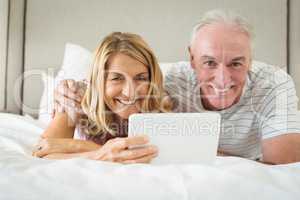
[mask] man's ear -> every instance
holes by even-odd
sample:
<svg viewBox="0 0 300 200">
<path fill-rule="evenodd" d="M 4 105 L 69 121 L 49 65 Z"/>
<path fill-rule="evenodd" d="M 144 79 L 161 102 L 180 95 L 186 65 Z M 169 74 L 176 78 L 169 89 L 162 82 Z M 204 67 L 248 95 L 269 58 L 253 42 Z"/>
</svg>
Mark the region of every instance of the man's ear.
<svg viewBox="0 0 300 200">
<path fill-rule="evenodd" d="M 250 56 L 249 62 L 248 71 L 251 69 L 253 62 L 252 56 Z"/>
<path fill-rule="evenodd" d="M 189 55 L 191 67 L 194 69 L 195 69 L 194 61 L 194 57 L 191 49 L 191 46 L 188 46 Z"/>
</svg>

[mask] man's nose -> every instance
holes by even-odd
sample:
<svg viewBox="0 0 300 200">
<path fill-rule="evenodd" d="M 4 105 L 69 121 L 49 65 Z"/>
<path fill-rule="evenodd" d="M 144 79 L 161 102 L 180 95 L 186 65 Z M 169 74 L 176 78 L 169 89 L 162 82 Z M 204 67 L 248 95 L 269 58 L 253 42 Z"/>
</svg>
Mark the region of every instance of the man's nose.
<svg viewBox="0 0 300 200">
<path fill-rule="evenodd" d="M 217 87 L 221 89 L 226 88 L 226 86 L 232 82 L 232 76 L 230 70 L 230 69 L 223 64 L 220 64 L 220 65 L 216 71 L 215 78 L 215 82 L 217 85 Z"/>
<path fill-rule="evenodd" d="M 122 92 L 123 95 L 129 98 L 129 100 L 133 100 L 135 97 L 135 85 L 133 81 L 125 81 L 127 82 L 123 85 Z"/>
</svg>

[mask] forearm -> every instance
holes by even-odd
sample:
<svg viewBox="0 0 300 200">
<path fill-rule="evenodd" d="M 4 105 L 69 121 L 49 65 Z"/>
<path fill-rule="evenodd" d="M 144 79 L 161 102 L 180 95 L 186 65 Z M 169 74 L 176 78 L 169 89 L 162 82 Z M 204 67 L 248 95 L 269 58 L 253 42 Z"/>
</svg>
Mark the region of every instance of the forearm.
<svg viewBox="0 0 300 200">
<path fill-rule="evenodd" d="M 82 158 L 91 159 L 90 152 L 83 152 L 81 153 L 55 153 L 49 154 L 43 157 L 43 158 L 50 159 L 65 159 L 78 158 Z"/>
<path fill-rule="evenodd" d="M 85 152 L 94 151 L 102 147 L 103 146 L 99 145 L 92 141 L 78 140 L 73 139 L 69 138 L 44 138 L 40 140 L 38 145 L 37 146 L 38 148 L 34 150 L 32 155 L 35 156 L 39 157 L 43 157 L 47 155 L 56 153 L 60 154 L 79 153 Z"/>
<path fill-rule="evenodd" d="M 54 118 L 46 129 L 42 134 L 41 137 L 44 138 L 73 138 L 75 128 L 75 124 L 72 123 L 72 122 L 66 113 L 57 113 Z"/>
<path fill-rule="evenodd" d="M 95 142 L 87 140 L 83 140 L 73 139 L 70 142 L 69 146 L 68 144 L 68 152 L 71 153 L 75 153 L 84 152 L 93 151 L 98 149 L 102 146 L 100 145 L 95 143 Z"/>
<path fill-rule="evenodd" d="M 289 163 L 298 162 L 300 161 L 300 133 L 289 133 L 283 135 L 277 136 L 273 138 L 267 139 L 263 141 L 263 162 L 265 162 L 273 164 L 285 164 Z"/>
</svg>

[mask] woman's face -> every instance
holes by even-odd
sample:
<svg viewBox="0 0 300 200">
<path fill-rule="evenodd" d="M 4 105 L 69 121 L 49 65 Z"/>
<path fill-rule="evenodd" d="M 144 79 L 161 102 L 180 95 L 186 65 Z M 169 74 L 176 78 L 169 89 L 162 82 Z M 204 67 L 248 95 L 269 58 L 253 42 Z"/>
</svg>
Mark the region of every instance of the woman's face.
<svg viewBox="0 0 300 200">
<path fill-rule="evenodd" d="M 127 119 L 131 114 L 141 112 L 141 106 L 148 92 L 150 83 L 150 75 L 146 66 L 140 62 L 122 53 L 118 53 L 111 56 L 108 60 L 107 65 L 105 87 L 105 102 L 109 109 L 118 116 L 123 119 Z"/>
</svg>

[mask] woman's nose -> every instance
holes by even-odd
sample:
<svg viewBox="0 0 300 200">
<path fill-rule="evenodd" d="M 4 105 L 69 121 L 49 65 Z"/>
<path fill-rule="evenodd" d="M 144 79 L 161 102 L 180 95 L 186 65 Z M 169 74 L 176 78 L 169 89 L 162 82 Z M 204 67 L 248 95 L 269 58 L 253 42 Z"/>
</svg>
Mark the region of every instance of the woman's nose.
<svg viewBox="0 0 300 200">
<path fill-rule="evenodd" d="M 135 97 L 135 85 L 133 81 L 125 81 L 127 82 L 123 85 L 122 92 L 123 95 L 129 98 L 129 100 L 133 100 Z"/>
</svg>

